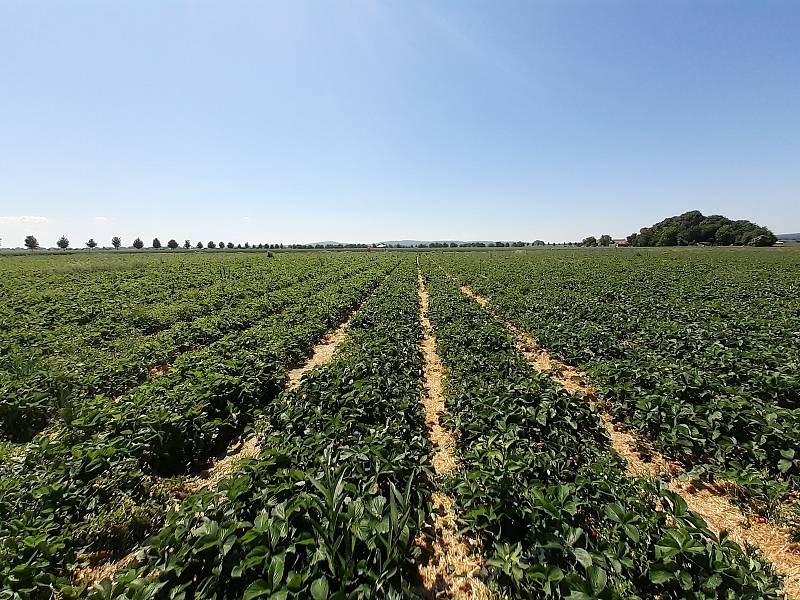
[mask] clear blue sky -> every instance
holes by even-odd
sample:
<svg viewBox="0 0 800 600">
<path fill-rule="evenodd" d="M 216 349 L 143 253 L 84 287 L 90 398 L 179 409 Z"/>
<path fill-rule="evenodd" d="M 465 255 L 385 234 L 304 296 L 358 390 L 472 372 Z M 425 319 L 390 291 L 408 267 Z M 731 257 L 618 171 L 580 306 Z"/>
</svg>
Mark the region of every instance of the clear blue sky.
<svg viewBox="0 0 800 600">
<path fill-rule="evenodd" d="M 4 247 L 20 245 L 23 234 L 34 233 L 48 246 L 63 232 L 77 245 L 92 235 L 102 243 L 118 233 L 128 245 L 133 237 L 249 241 L 369 241 L 394 238 L 568 240 L 605 233 L 620 237 L 662 218 L 691 209 L 755 220 L 778 233 L 800 231 L 800 1 L 704 1 L 382 2 L 211 2 L 6 0 L 0 3 L 0 236 Z"/>
</svg>

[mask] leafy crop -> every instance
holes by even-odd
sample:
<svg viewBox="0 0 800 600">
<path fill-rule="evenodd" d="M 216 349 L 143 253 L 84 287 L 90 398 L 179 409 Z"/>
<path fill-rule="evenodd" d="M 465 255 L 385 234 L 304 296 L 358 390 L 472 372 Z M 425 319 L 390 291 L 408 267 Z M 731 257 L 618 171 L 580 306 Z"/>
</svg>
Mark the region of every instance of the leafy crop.
<svg viewBox="0 0 800 600">
<path fill-rule="evenodd" d="M 683 500 L 656 483 L 625 476 L 623 461 L 612 449 L 596 413 L 589 403 L 576 399 L 536 372 L 516 349 L 506 330 L 433 267 L 428 273 L 432 322 L 437 331 L 439 350 L 448 373 L 446 394 L 451 426 L 457 435 L 462 470 L 453 478 L 452 487 L 465 527 L 483 540 L 490 577 L 499 588 L 515 598 L 563 597 L 576 598 L 777 598 L 780 584 L 769 568 L 724 537 L 716 539 L 699 516 L 689 513 Z"/>
<path fill-rule="evenodd" d="M 38 435 L 28 447 L 0 466 L 0 579 L 5 589 L 36 597 L 48 597 L 50 589 L 68 584 L 68 572 L 83 561 L 82 556 L 100 552 L 122 555 L 158 527 L 171 500 L 169 481 L 161 478 L 195 472 L 254 420 L 257 410 L 269 405 L 282 389 L 288 368 L 298 363 L 329 329 L 342 321 L 384 277 L 386 266 L 378 266 L 337 284 L 310 298 L 296 297 L 293 305 L 246 330 L 226 336 L 202 350 L 183 354 L 165 375 L 155 378 L 117 399 L 98 396 L 75 406 L 73 414 L 56 435 Z"/>
<path fill-rule="evenodd" d="M 169 515 L 166 527 L 144 547 L 136 564 L 113 583 L 102 584 L 98 598 L 244 597 L 295 598 L 395 598 L 412 593 L 413 562 L 420 552 L 413 543 L 427 521 L 431 483 L 430 453 L 419 401 L 421 390 L 421 357 L 418 345 L 421 333 L 412 264 L 406 263 L 387 285 L 361 307 L 336 358 L 327 366 L 310 373 L 296 390 L 287 392 L 264 408 L 259 427 L 263 452 L 217 490 L 205 491 L 187 499 L 177 511 Z"/>
<path fill-rule="evenodd" d="M 690 249 L 679 251 L 585 251 L 568 254 L 538 252 L 525 255 L 482 254 L 453 260 L 443 255 L 440 263 L 489 299 L 502 316 L 531 333 L 544 346 L 563 359 L 586 370 L 613 415 L 625 425 L 643 434 L 656 448 L 704 478 L 718 476 L 734 480 L 754 494 L 779 498 L 789 490 L 800 488 L 800 462 L 796 453 L 800 436 L 800 264 L 795 250 Z"/>
<path fill-rule="evenodd" d="M 44 275 L 45 283 L 37 282 L 38 294 L 30 294 L 30 265 L 18 273 L 9 269 L 14 288 L 11 302 L 2 308 L 8 315 L 0 347 L 0 436 L 16 441 L 26 441 L 58 417 L 59 413 L 99 393 L 115 397 L 147 379 L 152 368 L 171 363 L 183 352 L 215 342 L 222 337 L 251 327 L 261 320 L 292 306 L 301 296 L 314 294 L 359 272 L 359 260 L 337 258 L 322 264 L 318 258 L 293 259 L 280 262 L 236 258 L 221 262 L 215 257 L 194 265 L 194 259 L 181 257 L 181 262 L 165 274 L 149 270 L 160 263 L 144 263 L 141 270 L 123 269 L 114 261 L 110 273 L 101 259 L 96 270 L 78 273 Z M 59 288 L 68 293 L 71 288 L 81 289 L 84 295 L 79 298 L 54 296 Z"/>
</svg>

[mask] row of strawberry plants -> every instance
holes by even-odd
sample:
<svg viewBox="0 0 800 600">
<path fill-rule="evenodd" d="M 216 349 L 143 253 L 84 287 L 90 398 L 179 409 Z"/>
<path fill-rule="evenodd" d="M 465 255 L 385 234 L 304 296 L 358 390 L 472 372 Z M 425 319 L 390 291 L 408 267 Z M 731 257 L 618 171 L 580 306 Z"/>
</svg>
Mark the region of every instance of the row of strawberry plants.
<svg viewBox="0 0 800 600">
<path fill-rule="evenodd" d="M 17 272 L 6 264 L 0 265 L 0 274 L 9 278 L 3 285 L 7 300 L 0 309 L 0 378 L 22 379 L 41 371 L 54 371 L 70 363 L 98 362 L 124 350 L 132 339 L 140 343 L 155 334 L 168 334 L 165 330 L 214 313 L 231 310 L 247 302 L 257 302 L 268 292 L 273 292 L 326 272 L 333 273 L 345 269 L 352 270 L 357 261 L 343 257 L 284 257 L 277 259 L 229 256 L 224 262 L 217 258 L 197 263 L 197 257 L 184 255 L 171 264 L 149 257 L 141 270 L 105 273 L 102 269 L 90 279 L 76 275 L 62 275 L 51 280 L 41 281 L 30 268 Z M 51 261 L 65 261 L 68 257 L 51 257 Z M 93 256 L 91 260 L 104 260 Z"/>
<path fill-rule="evenodd" d="M 222 337 L 245 329 L 272 314 L 276 314 L 297 302 L 297 298 L 316 293 L 350 276 L 357 268 L 352 268 L 330 272 L 324 271 L 312 278 L 271 293 L 267 290 L 263 297 L 225 308 L 203 318 L 180 323 L 154 336 L 147 336 L 120 341 L 120 346 L 115 352 L 57 357 L 48 368 L 38 369 L 26 378 L 0 377 L 0 434 L 15 440 L 28 439 L 59 415 L 59 410 L 68 414 L 79 409 L 85 399 L 96 394 L 116 396 L 148 378 L 152 367 L 170 363 L 183 352 L 212 343 Z"/>
<path fill-rule="evenodd" d="M 47 435 L 37 436 L 24 452 L 0 465 L 0 578 L 4 588 L 45 598 L 52 586 L 67 582 L 69 571 L 81 563 L 81 555 L 104 550 L 120 555 L 158 528 L 171 495 L 171 482 L 162 477 L 191 472 L 225 447 L 282 390 L 288 368 L 298 363 L 330 328 L 341 322 L 385 276 L 385 269 L 375 268 L 331 288 L 312 299 L 296 298 L 296 305 L 244 332 L 228 336 L 200 351 L 182 356 L 169 373 L 116 400 L 100 396 L 82 405 L 79 415 L 54 439 Z"/>
<path fill-rule="evenodd" d="M 275 282 L 290 281 L 299 272 L 313 272 L 320 261 L 308 256 L 283 256 L 270 260 L 262 255 L 232 255 L 220 256 L 183 254 L 172 256 L 145 255 L 134 257 L 127 255 L 116 256 L 103 253 L 78 258 L 69 256 L 8 257 L 1 267 L 9 292 L 8 303 L 0 309 L 0 313 L 30 321 L 37 330 L 50 331 L 58 327 L 90 324 L 99 320 L 126 325 L 132 312 L 147 311 L 149 302 L 165 306 L 189 300 L 202 302 L 206 291 L 232 283 L 264 279 Z M 14 327 L 18 320 L 11 320 L 6 326 Z"/>
<path fill-rule="evenodd" d="M 795 332 L 800 331 L 800 265 L 792 253 L 739 250 L 652 251 L 642 253 L 582 252 L 568 258 L 548 252 L 524 256 L 482 256 L 460 261 L 441 259 L 443 265 L 488 298 L 500 315 L 526 330 L 561 358 L 586 370 L 614 416 L 652 441 L 656 448 L 700 476 L 718 476 L 734 480 L 758 497 L 770 499 L 760 510 L 767 510 L 800 484 L 800 376 L 800 343 Z"/>
<path fill-rule="evenodd" d="M 426 526 L 432 482 L 427 437 L 420 403 L 422 359 L 418 345 L 421 337 L 413 262 L 407 260 L 384 286 L 361 307 L 331 364 L 308 373 L 299 386 L 265 408 L 258 425 L 262 452 L 216 490 L 203 491 L 187 499 L 179 509 L 169 515 L 167 526 L 144 547 L 132 568 L 101 585 L 96 597 L 137 599 L 190 597 L 195 599 L 228 597 L 311 598 L 398 598 L 412 595 L 419 550 L 413 541 Z"/>
<path fill-rule="evenodd" d="M 463 467 L 452 479 L 452 490 L 465 528 L 483 539 L 490 582 L 514 598 L 564 597 L 575 598 L 778 598 L 780 583 L 768 566 L 724 537 L 717 539 L 699 517 L 687 511 L 685 503 L 658 483 L 625 476 L 623 459 L 613 451 L 596 412 L 589 403 L 572 396 L 532 368 L 516 347 L 506 328 L 465 295 L 434 267 L 427 274 L 431 302 L 430 316 L 437 333 L 438 348 L 447 371 L 446 398 L 451 429 L 457 433 L 459 459 Z"/>
<path fill-rule="evenodd" d="M 294 281 L 297 276 L 314 272 L 311 262 L 242 259 L 234 256 L 223 262 L 184 255 L 168 261 L 151 257 L 135 260 L 112 257 L 113 269 L 105 266 L 109 259 L 105 254 L 86 258 L 88 265 L 98 268 L 85 272 L 66 272 L 48 276 L 36 267 L 43 262 L 49 265 L 69 265 L 69 257 L 27 257 L 6 262 L 0 268 L 7 284 L 7 301 L 0 310 L 2 317 L 0 329 L 10 341 L 18 340 L 30 351 L 72 353 L 88 343 L 103 348 L 106 342 L 142 332 L 154 333 L 178 322 L 199 316 L 219 307 L 219 302 L 235 298 L 229 292 L 258 293 L 265 279 L 277 289 Z M 133 262 L 141 268 L 131 268 Z"/>
</svg>

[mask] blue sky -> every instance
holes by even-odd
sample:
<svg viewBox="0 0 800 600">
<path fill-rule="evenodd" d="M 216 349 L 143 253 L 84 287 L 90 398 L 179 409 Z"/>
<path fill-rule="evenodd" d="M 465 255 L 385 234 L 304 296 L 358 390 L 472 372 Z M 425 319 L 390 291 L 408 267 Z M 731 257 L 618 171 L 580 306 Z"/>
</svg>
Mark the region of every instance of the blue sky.
<svg viewBox="0 0 800 600">
<path fill-rule="evenodd" d="M 77 246 L 91 236 L 103 243 L 118 233 L 128 245 L 135 236 L 218 241 L 370 241 L 395 238 L 569 240 L 605 233 L 620 237 L 662 218 L 691 209 L 755 220 L 779 233 L 800 231 L 800 2 L 705 1 L 389 2 L 212 2 L 0 1 L 0 236 L 4 247 L 20 245 L 22 236 L 33 232 L 47 246 L 64 232 Z"/>
</svg>

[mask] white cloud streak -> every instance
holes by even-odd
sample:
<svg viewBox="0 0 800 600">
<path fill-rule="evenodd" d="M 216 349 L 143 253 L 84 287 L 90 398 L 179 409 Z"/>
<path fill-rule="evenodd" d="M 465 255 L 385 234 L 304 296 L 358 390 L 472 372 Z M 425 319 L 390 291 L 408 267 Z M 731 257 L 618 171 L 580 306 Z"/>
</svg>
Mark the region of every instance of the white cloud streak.
<svg viewBox="0 0 800 600">
<path fill-rule="evenodd" d="M 18 224 L 22 225 L 27 224 L 41 224 L 48 223 L 48 218 L 43 216 L 26 216 L 0 216 L 0 224 Z"/>
</svg>

